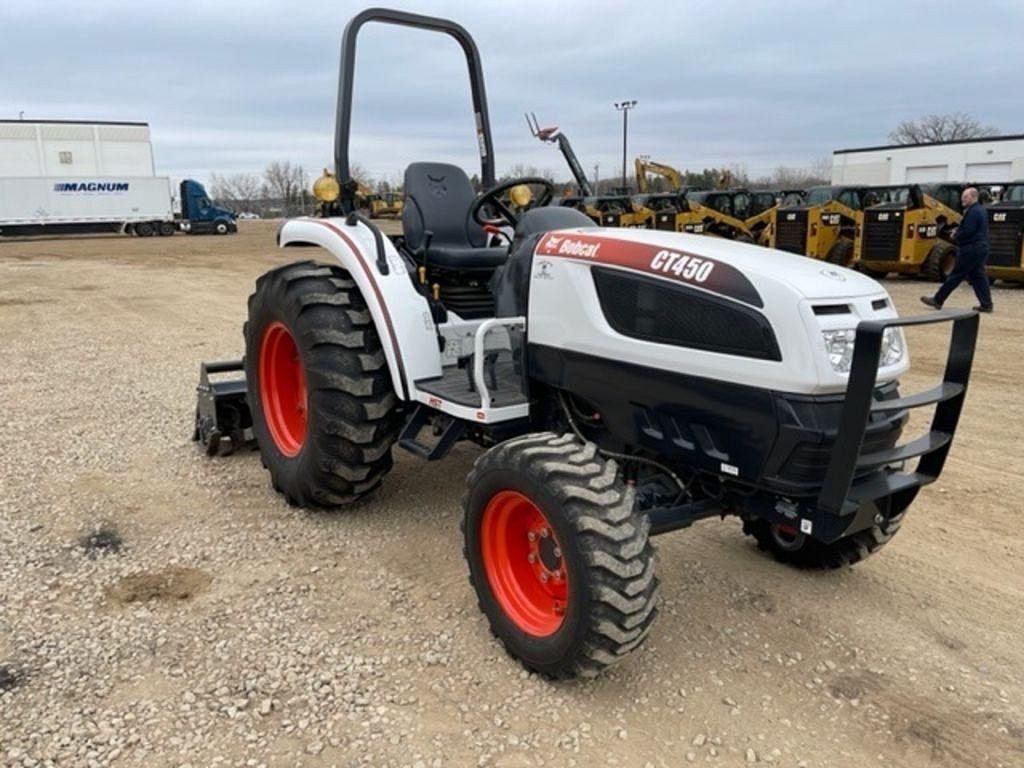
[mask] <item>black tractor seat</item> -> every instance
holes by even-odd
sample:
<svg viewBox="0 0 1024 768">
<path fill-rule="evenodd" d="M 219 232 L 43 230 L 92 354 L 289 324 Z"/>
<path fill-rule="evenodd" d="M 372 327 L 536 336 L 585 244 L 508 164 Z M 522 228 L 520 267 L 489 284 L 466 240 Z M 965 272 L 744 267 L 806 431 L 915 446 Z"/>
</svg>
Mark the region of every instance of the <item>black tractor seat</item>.
<svg viewBox="0 0 1024 768">
<path fill-rule="evenodd" d="M 492 270 L 504 263 L 508 255 L 508 247 L 486 247 L 488 237 L 481 226 L 470 218 L 470 212 L 476 194 L 465 172 L 459 167 L 445 163 L 419 162 L 408 165 L 404 178 L 403 232 L 406 246 L 419 260 L 430 266 L 453 270 Z M 426 234 L 429 230 L 432 234 L 428 244 Z"/>
<path fill-rule="evenodd" d="M 469 270 L 486 269 L 492 270 L 502 265 L 508 257 L 508 248 L 504 246 L 500 247 L 474 247 L 437 245 L 432 242 L 427 251 L 424 261 L 431 266 L 454 270 L 471 269 Z"/>
</svg>

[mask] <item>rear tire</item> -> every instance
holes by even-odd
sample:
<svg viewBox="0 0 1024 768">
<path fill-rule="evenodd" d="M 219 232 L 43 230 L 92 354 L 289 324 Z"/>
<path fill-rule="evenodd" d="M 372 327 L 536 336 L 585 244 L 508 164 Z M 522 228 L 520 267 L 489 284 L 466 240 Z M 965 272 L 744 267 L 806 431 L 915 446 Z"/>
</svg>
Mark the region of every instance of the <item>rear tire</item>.
<svg viewBox="0 0 1024 768">
<path fill-rule="evenodd" d="M 957 253 L 956 247 L 949 243 L 939 242 L 930 251 L 923 266 L 922 273 L 928 279 L 935 282 L 942 282 L 949 276 L 954 266 Z"/>
<path fill-rule="evenodd" d="M 900 529 L 905 512 L 901 512 L 887 521 L 828 544 L 810 538 L 795 529 L 776 525 L 763 520 L 748 520 L 743 522 L 743 532 L 756 540 L 759 549 L 771 554 L 777 561 L 803 569 L 834 569 L 854 565 L 881 549 Z"/>
<path fill-rule="evenodd" d="M 246 348 L 245 366 L 254 433 L 273 485 L 292 505 L 334 507 L 350 503 L 375 489 L 392 466 L 391 448 L 398 430 L 398 405 L 380 341 L 358 286 L 342 268 L 300 261 L 271 271 L 258 278 L 255 292 L 249 297 L 249 318 L 244 328 Z"/>
<path fill-rule="evenodd" d="M 159 223 L 158 228 L 158 232 L 160 236 L 172 236 L 175 231 L 174 225 L 170 222 L 165 221 Z"/>
<path fill-rule="evenodd" d="M 135 234 L 141 237 L 151 237 L 155 232 L 155 228 L 151 222 L 139 222 L 135 224 Z"/>
<path fill-rule="evenodd" d="M 636 509 L 634 489 L 621 482 L 615 461 L 602 459 L 593 443 L 582 444 L 573 436 L 539 432 L 501 443 L 478 458 L 467 480 L 462 528 L 470 581 L 493 633 L 509 653 L 528 669 L 556 679 L 596 675 L 644 642 L 655 616 L 658 585 L 647 516 Z"/>
<path fill-rule="evenodd" d="M 854 245 L 852 241 L 844 238 L 839 238 L 830 249 L 826 257 L 827 262 L 836 265 L 847 267 L 851 264 L 854 253 Z"/>
</svg>

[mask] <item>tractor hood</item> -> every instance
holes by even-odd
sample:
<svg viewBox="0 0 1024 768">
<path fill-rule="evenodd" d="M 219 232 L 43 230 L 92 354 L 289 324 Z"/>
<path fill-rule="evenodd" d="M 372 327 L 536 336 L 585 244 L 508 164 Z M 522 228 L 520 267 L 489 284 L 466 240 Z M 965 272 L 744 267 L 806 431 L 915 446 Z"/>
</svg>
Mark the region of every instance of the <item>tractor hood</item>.
<svg viewBox="0 0 1024 768">
<path fill-rule="evenodd" d="M 793 299 L 834 300 L 886 295 L 885 289 L 874 280 L 852 270 L 786 252 L 709 236 L 642 230 L 588 228 L 550 233 L 538 245 L 537 256 L 562 256 L 633 269 L 678 280 L 756 306 L 764 304 L 766 298 L 787 294 Z"/>
</svg>

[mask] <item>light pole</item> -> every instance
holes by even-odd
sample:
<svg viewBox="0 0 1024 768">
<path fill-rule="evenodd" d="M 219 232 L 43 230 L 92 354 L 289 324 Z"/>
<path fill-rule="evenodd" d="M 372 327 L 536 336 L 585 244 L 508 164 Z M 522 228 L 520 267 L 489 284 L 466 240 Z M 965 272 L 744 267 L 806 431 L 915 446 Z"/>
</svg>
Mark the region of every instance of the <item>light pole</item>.
<svg viewBox="0 0 1024 768">
<path fill-rule="evenodd" d="M 625 191 L 628 188 L 626 171 L 627 165 L 628 120 L 628 112 L 637 105 L 637 100 L 629 100 L 620 102 L 614 104 L 615 108 L 623 113 L 623 144 L 622 167 L 622 186 Z"/>
</svg>

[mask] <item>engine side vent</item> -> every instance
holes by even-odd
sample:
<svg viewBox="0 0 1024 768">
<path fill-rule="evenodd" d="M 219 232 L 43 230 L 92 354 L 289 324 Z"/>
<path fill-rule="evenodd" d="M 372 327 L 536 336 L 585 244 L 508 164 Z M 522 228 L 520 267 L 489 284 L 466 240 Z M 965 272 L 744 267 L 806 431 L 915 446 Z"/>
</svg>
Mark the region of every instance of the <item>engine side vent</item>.
<svg viewBox="0 0 1024 768">
<path fill-rule="evenodd" d="M 617 333 L 640 340 L 744 357 L 777 361 L 782 359 L 778 344 L 770 324 L 762 314 L 751 308 L 707 294 L 684 285 L 607 268 L 594 267 L 592 273 L 602 310 L 607 321 Z"/>
<path fill-rule="evenodd" d="M 884 309 L 889 306 L 888 300 L 883 298 L 872 301 L 872 309 L 876 311 Z"/>
<path fill-rule="evenodd" d="M 842 315 L 851 313 L 850 306 L 847 304 L 831 304 L 827 305 L 816 305 L 812 308 L 815 315 Z"/>
</svg>

